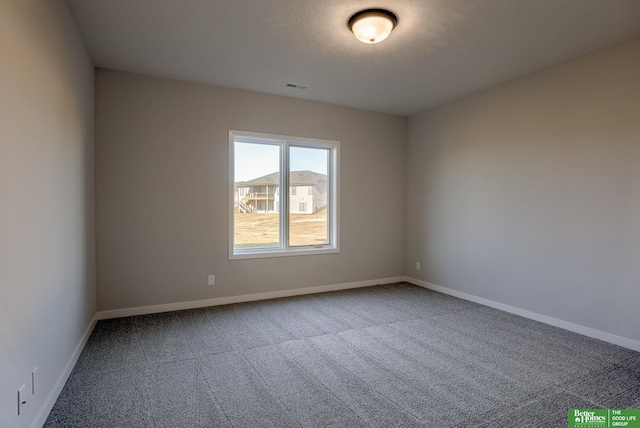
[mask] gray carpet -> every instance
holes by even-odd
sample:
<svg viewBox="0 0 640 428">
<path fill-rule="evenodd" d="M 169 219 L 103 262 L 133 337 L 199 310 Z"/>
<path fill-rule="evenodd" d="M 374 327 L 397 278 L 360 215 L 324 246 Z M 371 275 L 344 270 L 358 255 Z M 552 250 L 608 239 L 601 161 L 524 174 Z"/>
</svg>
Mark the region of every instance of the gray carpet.
<svg viewBox="0 0 640 428">
<path fill-rule="evenodd" d="M 567 427 L 567 408 L 640 408 L 640 353 L 635 352 L 470 302 L 403 283 L 306 296 L 110 320 L 98 323 L 47 421 L 45 427 L 481 427 Z"/>
</svg>

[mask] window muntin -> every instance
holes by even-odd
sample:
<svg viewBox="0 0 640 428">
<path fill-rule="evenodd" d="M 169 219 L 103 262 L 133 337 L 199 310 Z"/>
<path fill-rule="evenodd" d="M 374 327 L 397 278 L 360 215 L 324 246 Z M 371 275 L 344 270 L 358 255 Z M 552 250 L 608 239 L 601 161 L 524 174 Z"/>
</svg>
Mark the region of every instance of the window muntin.
<svg viewBox="0 0 640 428">
<path fill-rule="evenodd" d="M 234 131 L 230 131 L 230 233 L 229 254 L 231 259 L 339 252 L 338 237 L 338 166 L 339 142 Z M 290 192 L 280 192 L 280 187 L 288 187 Z M 297 186 L 308 191 L 296 192 Z"/>
</svg>

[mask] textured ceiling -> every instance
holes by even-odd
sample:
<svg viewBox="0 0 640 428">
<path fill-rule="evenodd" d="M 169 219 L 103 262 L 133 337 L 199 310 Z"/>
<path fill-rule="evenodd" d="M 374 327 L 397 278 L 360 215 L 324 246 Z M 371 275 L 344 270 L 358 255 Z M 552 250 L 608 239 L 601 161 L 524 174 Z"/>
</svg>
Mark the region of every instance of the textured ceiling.
<svg viewBox="0 0 640 428">
<path fill-rule="evenodd" d="M 406 116 L 553 65 L 640 34 L 640 0 L 382 0 L 375 2 L 367 0 L 67 0 L 96 66 L 105 68 L 319 101 Z M 371 45 L 360 43 L 348 30 L 346 22 L 353 13 L 369 7 L 387 7 L 399 16 L 399 24 L 386 42 Z M 307 89 L 288 88 L 287 83 L 303 84 Z"/>
</svg>

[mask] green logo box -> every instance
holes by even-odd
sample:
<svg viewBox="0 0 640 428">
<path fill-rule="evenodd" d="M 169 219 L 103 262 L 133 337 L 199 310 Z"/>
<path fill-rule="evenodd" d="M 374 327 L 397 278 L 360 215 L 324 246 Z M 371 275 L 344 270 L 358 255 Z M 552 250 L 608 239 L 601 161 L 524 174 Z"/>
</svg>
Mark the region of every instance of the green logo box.
<svg viewBox="0 0 640 428">
<path fill-rule="evenodd" d="M 640 409 L 568 409 L 568 428 L 610 428 L 615 427 L 636 428 L 640 428 Z"/>
</svg>

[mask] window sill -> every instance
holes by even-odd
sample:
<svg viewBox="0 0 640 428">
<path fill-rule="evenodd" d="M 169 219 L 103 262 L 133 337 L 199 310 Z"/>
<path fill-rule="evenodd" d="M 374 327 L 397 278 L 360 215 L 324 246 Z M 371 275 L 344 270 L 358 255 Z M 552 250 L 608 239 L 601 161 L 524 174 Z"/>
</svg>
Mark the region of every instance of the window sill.
<svg viewBox="0 0 640 428">
<path fill-rule="evenodd" d="M 250 251 L 234 253 L 229 256 L 229 260 L 238 260 L 262 258 L 272 258 L 279 257 L 300 256 L 317 255 L 330 254 L 335 254 L 340 252 L 339 248 L 328 246 L 321 248 L 307 248 L 283 250 L 282 249 Z"/>
</svg>

